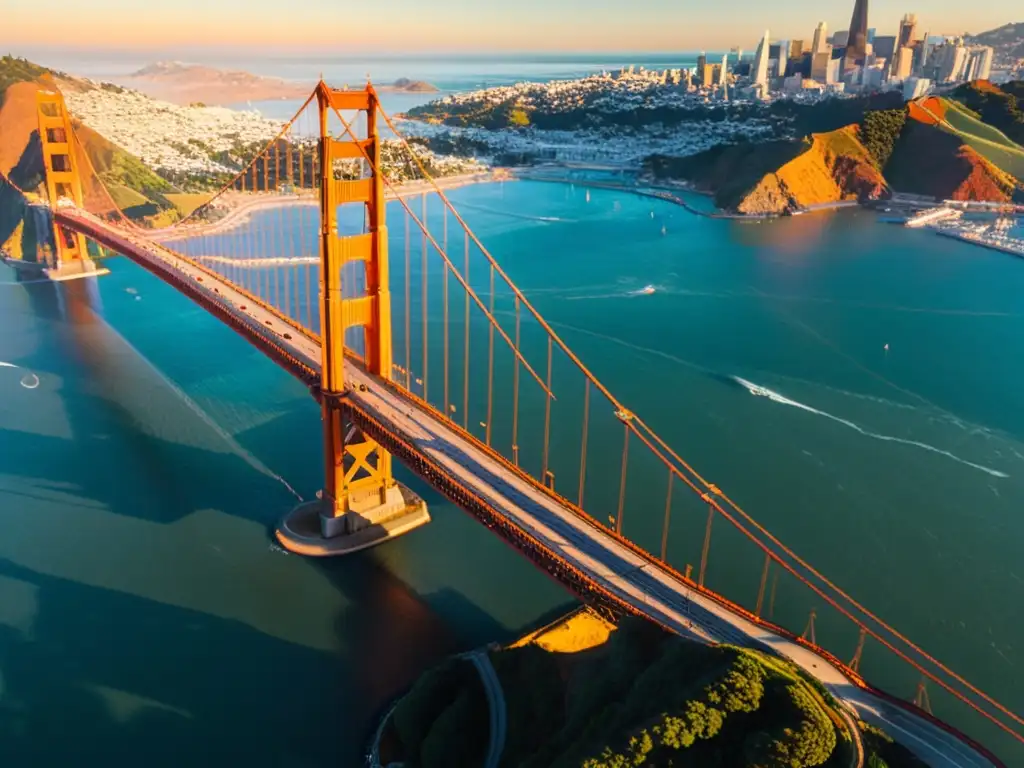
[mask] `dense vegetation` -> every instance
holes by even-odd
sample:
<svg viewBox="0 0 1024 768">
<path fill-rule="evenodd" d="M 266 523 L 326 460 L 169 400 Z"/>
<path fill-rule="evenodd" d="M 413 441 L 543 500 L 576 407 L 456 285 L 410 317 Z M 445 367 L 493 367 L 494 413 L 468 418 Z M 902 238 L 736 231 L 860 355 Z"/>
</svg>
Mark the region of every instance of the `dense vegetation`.
<svg viewBox="0 0 1024 768">
<path fill-rule="evenodd" d="M 897 140 L 904 127 L 907 117 L 907 112 L 906 108 L 886 110 L 873 110 L 865 112 L 864 116 L 860 124 L 860 140 L 871 155 L 876 165 L 880 169 L 884 168 L 892 154 Z"/>
<path fill-rule="evenodd" d="M 799 136 L 833 131 L 848 125 L 860 124 L 866 111 L 898 109 L 903 105 L 902 95 L 898 90 L 852 98 L 833 98 L 814 103 L 801 103 L 790 100 L 779 100 L 771 103 L 769 109 L 773 114 L 790 120 L 793 132 Z"/>
<path fill-rule="evenodd" d="M 998 129 L 1012 141 L 1018 144 L 1024 144 L 1024 80 L 996 86 L 986 81 L 976 81 L 959 87 L 953 92 L 952 97 L 976 114 L 986 123 Z"/>
<path fill-rule="evenodd" d="M 500 765 L 510 768 L 621 768 L 640 766 L 669 766 L 701 768 L 847 768 L 854 750 L 846 721 L 839 716 L 836 703 L 821 685 L 788 663 L 766 654 L 733 647 L 710 647 L 670 635 L 644 621 L 627 619 L 604 646 L 579 654 L 553 654 L 531 645 L 490 655 L 504 691 L 508 716 L 506 745 Z M 450 660 L 423 677 L 396 709 L 388 733 L 394 752 L 389 758 L 417 768 L 478 768 L 488 744 L 488 705 L 473 665 L 463 660 Z M 866 740 L 868 765 L 878 768 L 921 768 L 921 764 L 882 733 L 871 729 Z"/>
</svg>

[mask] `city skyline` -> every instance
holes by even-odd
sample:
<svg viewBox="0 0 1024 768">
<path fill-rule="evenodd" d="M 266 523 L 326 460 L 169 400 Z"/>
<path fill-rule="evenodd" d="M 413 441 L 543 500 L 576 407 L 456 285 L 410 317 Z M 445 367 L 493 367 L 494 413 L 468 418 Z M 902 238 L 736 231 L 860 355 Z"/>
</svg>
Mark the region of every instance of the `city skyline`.
<svg viewBox="0 0 1024 768">
<path fill-rule="evenodd" d="M 387 14 L 330 0 L 307 0 L 284 15 L 271 0 L 223 0 L 214 5 L 203 0 L 154 1 L 141 6 L 133 0 L 52 0 L 45 15 L 26 3 L 5 11 L 0 50 L 21 55 L 50 50 L 102 53 L 271 53 L 279 55 L 426 53 L 653 52 L 725 50 L 738 46 L 753 48 L 767 27 L 775 39 L 811 39 L 818 23 L 824 21 L 830 30 L 848 29 L 853 0 L 833 0 L 826 5 L 803 0 L 775 9 L 747 0 L 731 8 L 725 24 L 718 8 L 704 7 L 687 8 L 661 0 L 635 0 L 629 4 L 604 0 L 562 0 L 558 3 L 524 0 L 513 6 L 496 6 L 464 0 L 438 0 L 427 9 L 415 0 L 391 0 Z M 1015 4 L 1005 0 L 969 7 L 946 0 L 919 3 L 891 0 L 872 0 L 867 25 L 882 34 L 896 34 L 903 15 L 914 12 L 933 34 L 979 33 L 1014 21 Z"/>
</svg>

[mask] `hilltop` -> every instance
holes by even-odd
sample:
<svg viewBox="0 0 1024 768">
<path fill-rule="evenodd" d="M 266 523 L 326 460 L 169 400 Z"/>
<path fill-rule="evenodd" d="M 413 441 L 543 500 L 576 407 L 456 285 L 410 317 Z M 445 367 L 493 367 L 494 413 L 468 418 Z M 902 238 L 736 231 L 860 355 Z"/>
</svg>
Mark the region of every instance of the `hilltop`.
<svg viewBox="0 0 1024 768">
<path fill-rule="evenodd" d="M 994 63 L 1007 66 L 1024 58 L 1024 22 L 1007 24 L 995 29 L 969 37 L 967 41 L 973 44 L 991 46 L 994 50 Z"/>
<path fill-rule="evenodd" d="M 891 109 L 861 109 L 858 122 L 796 140 L 721 145 L 688 157 L 651 156 L 645 166 L 655 178 L 685 179 L 699 189 L 713 193 L 718 206 L 741 213 L 761 214 L 786 212 L 829 202 L 883 198 L 896 191 L 944 199 L 1006 201 L 1021 193 L 1024 174 L 1024 149 L 991 123 L 997 122 L 1008 131 L 1024 130 L 1024 117 L 1015 112 L 1016 94 L 1024 83 L 1012 83 L 1001 88 L 988 83 L 974 83 L 954 91 L 951 99 L 928 97 Z M 838 113 L 827 101 L 800 117 L 800 121 L 829 123 L 838 116 L 857 119 L 850 99 Z M 820 119 L 814 113 L 820 110 L 830 111 Z M 972 111 L 966 104 L 974 104 L 982 113 Z"/>
</svg>

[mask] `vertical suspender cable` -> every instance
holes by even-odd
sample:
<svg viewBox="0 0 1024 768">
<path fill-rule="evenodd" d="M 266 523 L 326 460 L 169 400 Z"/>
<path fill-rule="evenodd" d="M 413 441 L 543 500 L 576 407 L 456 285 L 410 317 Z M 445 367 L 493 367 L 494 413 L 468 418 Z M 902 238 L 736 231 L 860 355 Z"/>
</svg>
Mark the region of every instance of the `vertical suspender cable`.
<svg viewBox="0 0 1024 768">
<path fill-rule="evenodd" d="M 465 293 L 465 319 L 464 342 L 463 387 L 463 429 L 468 429 L 469 381 L 470 322 L 470 297 L 468 288 Z M 469 286 L 469 268 L 470 264 L 469 235 L 466 230 L 464 244 L 464 257 L 465 261 L 464 276 L 465 283 Z"/>
<path fill-rule="evenodd" d="M 546 484 L 549 461 L 549 444 L 550 436 L 551 398 L 552 369 L 553 351 L 553 341 L 549 334 L 547 348 L 547 367 L 545 405 L 544 439 L 543 448 L 541 481 Z"/>
<path fill-rule="evenodd" d="M 674 477 L 674 472 L 671 467 L 669 470 L 665 509 L 661 544 L 660 557 L 662 563 L 667 564 L 667 551 L 671 512 L 672 496 Z"/>
<path fill-rule="evenodd" d="M 519 356 L 520 352 L 521 330 L 520 300 L 517 295 L 515 299 L 515 348 L 513 382 L 513 407 L 512 440 L 513 460 L 515 465 L 519 466 L 518 426 L 520 365 Z"/>
<path fill-rule="evenodd" d="M 443 342 L 444 372 L 444 412 L 446 418 L 450 418 L 449 366 L 449 312 L 448 299 L 449 293 L 447 260 L 443 266 L 443 281 L 442 285 L 443 297 Z M 448 209 L 443 207 L 443 224 L 442 245 L 445 255 L 447 255 L 448 241 Z"/>
<path fill-rule="evenodd" d="M 622 459 L 620 477 L 620 484 L 617 515 L 616 516 L 616 533 L 620 535 L 622 534 L 624 507 L 626 487 L 628 462 L 628 450 L 629 444 L 630 426 L 628 422 L 623 422 L 625 427 Z"/>
<path fill-rule="evenodd" d="M 406 211 L 405 220 L 404 255 L 405 259 L 405 284 L 404 288 L 405 298 L 405 369 L 406 389 L 411 391 L 411 376 L 410 372 L 411 366 L 411 335 L 410 316 L 411 312 L 410 293 L 410 226 L 409 213 Z"/>
<path fill-rule="evenodd" d="M 424 191 L 422 198 L 422 216 L 423 228 L 421 245 L 422 249 L 422 273 L 421 277 L 422 289 L 422 341 L 423 345 L 422 360 L 422 379 L 423 383 L 422 392 L 423 399 L 428 402 L 429 349 L 428 302 L 428 255 L 427 230 L 428 226 L 427 217 L 427 195 Z"/>
<path fill-rule="evenodd" d="M 581 445 L 578 497 L 577 506 L 582 509 L 583 505 L 585 486 L 587 453 L 588 435 L 589 417 L 590 383 L 589 379 L 585 378 L 583 414 Z"/>
<path fill-rule="evenodd" d="M 494 324 L 489 322 L 489 345 L 488 368 L 488 393 L 485 435 L 485 442 L 489 447 L 491 443 L 493 406 L 494 360 Z M 492 266 L 490 272 L 490 301 L 489 310 L 492 317 L 494 316 L 495 293 L 495 272 Z"/>
<path fill-rule="evenodd" d="M 715 511 L 712 505 L 708 503 L 708 514 L 700 564 L 698 584 L 704 587 L 705 578 L 710 546 L 713 520 Z"/>
</svg>

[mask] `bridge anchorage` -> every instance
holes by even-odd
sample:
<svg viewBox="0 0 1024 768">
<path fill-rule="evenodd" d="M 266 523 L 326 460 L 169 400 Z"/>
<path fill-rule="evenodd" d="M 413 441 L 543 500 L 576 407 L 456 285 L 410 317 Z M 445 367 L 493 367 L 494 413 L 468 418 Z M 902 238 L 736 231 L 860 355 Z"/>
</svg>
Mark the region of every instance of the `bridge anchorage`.
<svg viewBox="0 0 1024 768">
<path fill-rule="evenodd" d="M 365 371 L 390 382 L 392 371 L 391 304 L 388 280 L 388 251 L 384 181 L 380 173 L 380 137 L 377 124 L 378 97 L 370 84 L 362 91 L 331 90 L 322 81 L 316 90 L 320 133 L 321 222 L 320 239 L 321 387 L 325 469 L 325 487 L 316 500 L 298 506 L 278 524 L 276 536 L 287 550 L 309 556 L 343 555 L 382 543 L 430 522 L 426 502 L 392 478 L 392 456 L 354 424 L 346 399 L 345 338 L 348 328 L 362 328 Z M 365 139 L 337 140 L 328 133 L 329 112 L 355 111 L 366 119 Z M 348 235 L 339 234 L 338 209 L 342 204 L 363 206 L 364 233 Z M 363 296 L 343 297 L 341 282 L 342 270 L 349 263 L 362 264 Z M 362 163 L 364 177 L 354 180 L 334 180 L 335 161 L 368 158 L 372 161 Z"/>
</svg>

